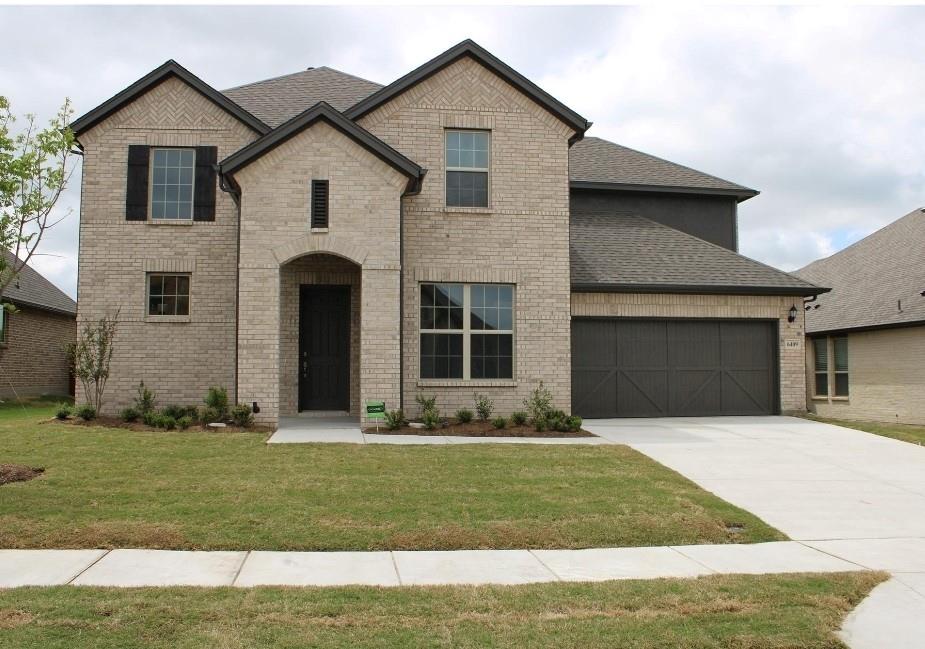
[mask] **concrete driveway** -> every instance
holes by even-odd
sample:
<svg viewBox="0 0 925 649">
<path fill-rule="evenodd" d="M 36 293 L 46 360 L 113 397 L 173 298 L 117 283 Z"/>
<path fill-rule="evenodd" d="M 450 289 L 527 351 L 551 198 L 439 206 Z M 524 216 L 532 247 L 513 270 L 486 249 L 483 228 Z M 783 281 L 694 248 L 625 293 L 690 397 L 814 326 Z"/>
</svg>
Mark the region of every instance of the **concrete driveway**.
<svg viewBox="0 0 925 649">
<path fill-rule="evenodd" d="M 695 418 L 587 420 L 584 427 L 608 440 L 625 443 L 675 470 L 724 499 L 753 513 L 797 541 L 866 567 L 890 571 L 896 578 L 878 587 L 845 622 L 844 639 L 855 649 L 882 647 L 922 647 L 925 636 L 925 447 L 849 429 L 791 417 L 715 417 Z"/>
</svg>

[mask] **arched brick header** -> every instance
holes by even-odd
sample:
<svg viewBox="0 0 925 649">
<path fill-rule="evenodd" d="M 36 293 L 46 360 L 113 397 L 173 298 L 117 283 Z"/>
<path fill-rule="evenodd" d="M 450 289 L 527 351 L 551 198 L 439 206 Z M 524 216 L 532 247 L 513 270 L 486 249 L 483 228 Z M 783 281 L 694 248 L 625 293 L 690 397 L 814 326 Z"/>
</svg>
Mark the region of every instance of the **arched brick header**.
<svg viewBox="0 0 925 649">
<path fill-rule="evenodd" d="M 362 266 L 368 255 L 368 251 L 365 247 L 345 240 L 339 239 L 335 235 L 313 233 L 304 235 L 272 249 L 272 253 L 281 266 L 294 259 L 308 254 L 321 253 L 327 253 L 342 257 Z"/>
</svg>

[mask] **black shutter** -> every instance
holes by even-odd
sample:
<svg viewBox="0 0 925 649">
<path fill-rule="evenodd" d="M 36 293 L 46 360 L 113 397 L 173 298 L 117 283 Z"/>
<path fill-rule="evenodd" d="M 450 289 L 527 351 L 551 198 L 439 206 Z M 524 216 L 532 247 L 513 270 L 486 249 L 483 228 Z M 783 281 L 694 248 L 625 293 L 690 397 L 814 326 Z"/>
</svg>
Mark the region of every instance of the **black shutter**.
<svg viewBox="0 0 925 649">
<path fill-rule="evenodd" d="M 312 180 L 311 211 L 311 228 L 328 228 L 328 223 L 329 201 L 329 185 L 328 180 Z"/>
<path fill-rule="evenodd" d="M 128 151 L 126 198 L 126 220 L 135 221 L 147 221 L 149 166 L 149 146 L 141 145 L 129 145 Z"/>
<path fill-rule="evenodd" d="M 215 166 L 217 162 L 217 148 L 213 146 L 198 146 L 196 150 L 194 202 L 193 221 L 215 221 L 216 188 L 216 175 Z"/>
</svg>

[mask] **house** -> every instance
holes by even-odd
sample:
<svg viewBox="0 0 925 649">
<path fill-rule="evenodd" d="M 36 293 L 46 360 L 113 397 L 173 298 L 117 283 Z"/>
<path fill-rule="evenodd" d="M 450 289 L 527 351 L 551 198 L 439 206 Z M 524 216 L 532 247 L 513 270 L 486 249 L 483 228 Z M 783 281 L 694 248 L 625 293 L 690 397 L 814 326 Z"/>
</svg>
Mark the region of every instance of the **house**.
<svg viewBox="0 0 925 649">
<path fill-rule="evenodd" d="M 26 265 L 5 289 L 2 301 L 14 305 L 16 312 L 10 313 L 0 309 L 0 399 L 30 396 L 57 395 L 65 396 L 72 393 L 72 381 L 67 346 L 76 341 L 76 325 L 77 305 L 73 300 L 30 266 Z M 22 263 L 11 252 L 3 250 L 8 266 Z"/>
<path fill-rule="evenodd" d="M 810 342 L 807 346 L 807 396 L 809 410 L 822 416 L 846 419 L 925 424 L 925 264 L 922 259 L 925 248 L 925 208 L 919 208 L 837 253 L 814 262 L 796 272 L 801 278 L 833 288 L 830 292 L 807 304 L 806 329 Z"/>
<path fill-rule="evenodd" d="M 209 384 L 227 385 L 236 401 L 255 405 L 264 424 L 301 411 L 360 412 L 369 399 L 414 412 L 417 393 L 435 394 L 444 413 L 471 406 L 475 391 L 489 396 L 504 415 L 518 409 L 540 380 L 552 391 L 557 406 L 587 416 L 765 414 L 805 409 L 802 299 L 823 289 L 737 254 L 736 206 L 756 191 L 603 140 L 584 137 L 590 122 L 472 41 L 464 41 L 385 87 L 323 66 L 219 92 L 171 60 L 72 123 L 84 155 L 79 279 L 80 321 L 122 309 L 106 402 L 115 409 L 128 404 L 140 379 L 157 392 L 162 403 L 197 403 Z"/>
</svg>

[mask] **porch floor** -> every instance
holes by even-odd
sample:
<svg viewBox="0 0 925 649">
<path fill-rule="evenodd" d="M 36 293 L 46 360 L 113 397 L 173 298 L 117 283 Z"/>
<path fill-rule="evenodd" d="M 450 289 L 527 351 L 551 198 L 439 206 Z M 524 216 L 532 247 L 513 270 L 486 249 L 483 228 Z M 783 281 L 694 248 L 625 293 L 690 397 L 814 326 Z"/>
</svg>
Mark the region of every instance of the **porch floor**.
<svg viewBox="0 0 925 649">
<path fill-rule="evenodd" d="M 269 438 L 268 443 L 315 443 L 324 442 L 357 443 L 361 444 L 365 442 L 360 426 L 359 417 L 345 415 L 303 416 L 280 417 L 277 431 Z"/>
</svg>

